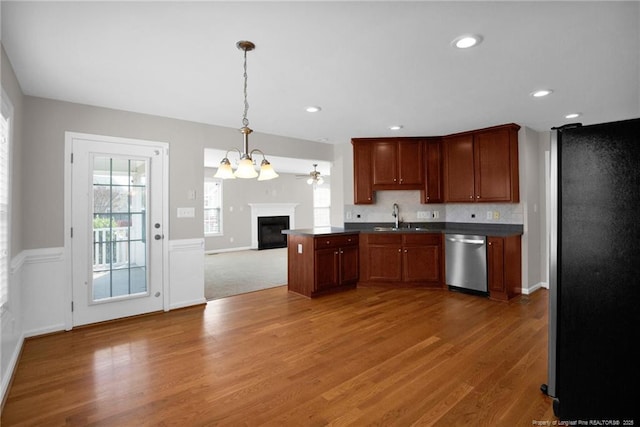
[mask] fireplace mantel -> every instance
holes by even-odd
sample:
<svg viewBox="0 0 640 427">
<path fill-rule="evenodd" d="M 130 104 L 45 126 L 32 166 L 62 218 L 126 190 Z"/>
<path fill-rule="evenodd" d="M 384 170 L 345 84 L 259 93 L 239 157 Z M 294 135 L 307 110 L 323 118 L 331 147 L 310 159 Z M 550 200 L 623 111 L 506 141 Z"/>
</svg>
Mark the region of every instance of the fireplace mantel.
<svg viewBox="0 0 640 427">
<path fill-rule="evenodd" d="M 291 229 L 295 229 L 295 208 L 299 203 L 249 203 L 251 210 L 251 249 L 258 249 L 258 231 L 257 218 L 264 216 L 289 216 L 289 225 Z"/>
</svg>

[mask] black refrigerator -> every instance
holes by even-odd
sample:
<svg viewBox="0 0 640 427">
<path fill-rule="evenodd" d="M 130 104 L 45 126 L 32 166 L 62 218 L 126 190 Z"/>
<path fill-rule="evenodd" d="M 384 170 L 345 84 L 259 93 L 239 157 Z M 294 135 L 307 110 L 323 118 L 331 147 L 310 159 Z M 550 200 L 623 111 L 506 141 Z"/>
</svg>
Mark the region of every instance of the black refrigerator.
<svg viewBox="0 0 640 427">
<path fill-rule="evenodd" d="M 553 398 L 554 413 L 561 420 L 591 425 L 640 425 L 640 351 L 640 209 L 640 118 L 585 126 L 575 124 L 553 129 L 551 137 L 550 217 L 549 340 L 548 379 L 541 390 Z"/>
</svg>

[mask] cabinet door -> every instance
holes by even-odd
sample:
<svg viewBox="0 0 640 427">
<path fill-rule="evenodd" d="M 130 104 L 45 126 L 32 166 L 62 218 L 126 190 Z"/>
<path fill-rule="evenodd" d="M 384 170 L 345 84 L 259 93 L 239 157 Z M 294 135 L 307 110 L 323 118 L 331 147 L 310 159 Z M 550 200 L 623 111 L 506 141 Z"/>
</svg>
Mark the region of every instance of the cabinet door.
<svg viewBox="0 0 640 427">
<path fill-rule="evenodd" d="M 335 287 L 339 284 L 339 248 L 334 248 L 332 249 L 320 249 L 315 251 L 315 291 L 321 291 Z"/>
<path fill-rule="evenodd" d="M 358 263 L 359 259 L 359 251 L 357 246 L 348 246 L 340 249 L 340 273 L 339 284 L 345 284 L 356 283 L 359 278 L 359 267 Z"/>
<path fill-rule="evenodd" d="M 511 176 L 512 172 L 512 168 L 518 165 L 511 165 L 511 152 L 510 131 L 507 129 L 500 129 L 491 131 L 478 133 L 474 137 L 475 177 L 475 196 L 477 201 L 488 202 L 507 202 L 512 201 L 512 181 Z"/>
<path fill-rule="evenodd" d="M 499 237 L 488 237 L 488 251 L 487 256 L 488 272 L 488 287 L 490 292 L 495 292 L 501 294 L 505 292 L 504 273 L 504 240 Z"/>
<path fill-rule="evenodd" d="M 423 163 L 425 167 L 424 175 L 425 179 L 425 184 L 421 196 L 421 203 L 443 203 L 442 178 L 442 143 L 438 140 L 434 141 L 425 141 L 423 144 Z"/>
<path fill-rule="evenodd" d="M 395 185 L 399 184 L 398 179 L 398 166 L 397 145 L 397 141 L 391 140 L 393 141 L 379 141 L 372 143 L 373 173 L 373 185 Z"/>
<path fill-rule="evenodd" d="M 423 172 L 424 168 L 423 163 L 423 156 L 422 143 L 416 140 L 408 141 L 402 141 L 402 140 L 397 143 L 398 161 L 398 181 L 401 186 L 414 186 L 418 189 L 423 185 L 424 179 Z"/>
<path fill-rule="evenodd" d="M 444 198 L 445 202 L 474 202 L 474 163 L 473 136 L 472 134 L 448 137 L 443 138 L 444 160 Z"/>
<path fill-rule="evenodd" d="M 401 266 L 402 258 L 401 245 L 370 245 L 368 249 L 368 280 L 373 281 L 400 281 L 402 278 L 402 271 Z"/>
<path fill-rule="evenodd" d="M 432 282 L 437 283 L 440 279 L 440 247 L 436 245 L 430 245 L 426 246 L 405 246 L 403 250 L 403 280 L 406 282 Z"/>
<path fill-rule="evenodd" d="M 354 160 L 354 204 L 374 204 L 374 199 L 372 185 L 372 162 L 371 145 L 369 142 L 352 140 Z"/>
</svg>

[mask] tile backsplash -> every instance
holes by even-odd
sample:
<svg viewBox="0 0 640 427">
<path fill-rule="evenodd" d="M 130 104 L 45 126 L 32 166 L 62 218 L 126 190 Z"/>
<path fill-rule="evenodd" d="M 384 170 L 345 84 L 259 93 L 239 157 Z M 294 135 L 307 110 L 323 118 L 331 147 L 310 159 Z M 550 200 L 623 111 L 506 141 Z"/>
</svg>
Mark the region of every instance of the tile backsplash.
<svg viewBox="0 0 640 427">
<path fill-rule="evenodd" d="M 449 222 L 511 224 L 524 224 L 523 208 L 521 203 L 474 203 L 420 204 L 420 191 L 404 191 L 380 191 L 375 193 L 376 203 L 372 205 L 345 205 L 344 209 L 345 215 L 344 222 L 394 222 L 392 215 L 392 207 L 395 202 L 399 205 L 401 222 Z"/>
</svg>

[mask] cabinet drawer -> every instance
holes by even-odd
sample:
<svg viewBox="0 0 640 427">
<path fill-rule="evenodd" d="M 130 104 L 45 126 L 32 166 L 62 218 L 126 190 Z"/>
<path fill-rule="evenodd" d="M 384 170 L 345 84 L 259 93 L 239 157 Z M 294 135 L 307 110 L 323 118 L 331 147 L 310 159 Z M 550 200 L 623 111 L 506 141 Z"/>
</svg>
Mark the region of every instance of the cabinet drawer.
<svg viewBox="0 0 640 427">
<path fill-rule="evenodd" d="M 315 237 L 314 242 L 314 249 L 330 248 L 347 246 L 354 245 L 358 245 L 359 238 L 357 234 L 351 234 L 347 235 L 323 236 Z"/>
<path fill-rule="evenodd" d="M 441 233 L 417 233 L 415 234 L 403 234 L 403 243 L 406 245 L 437 245 L 441 244 Z"/>
</svg>

